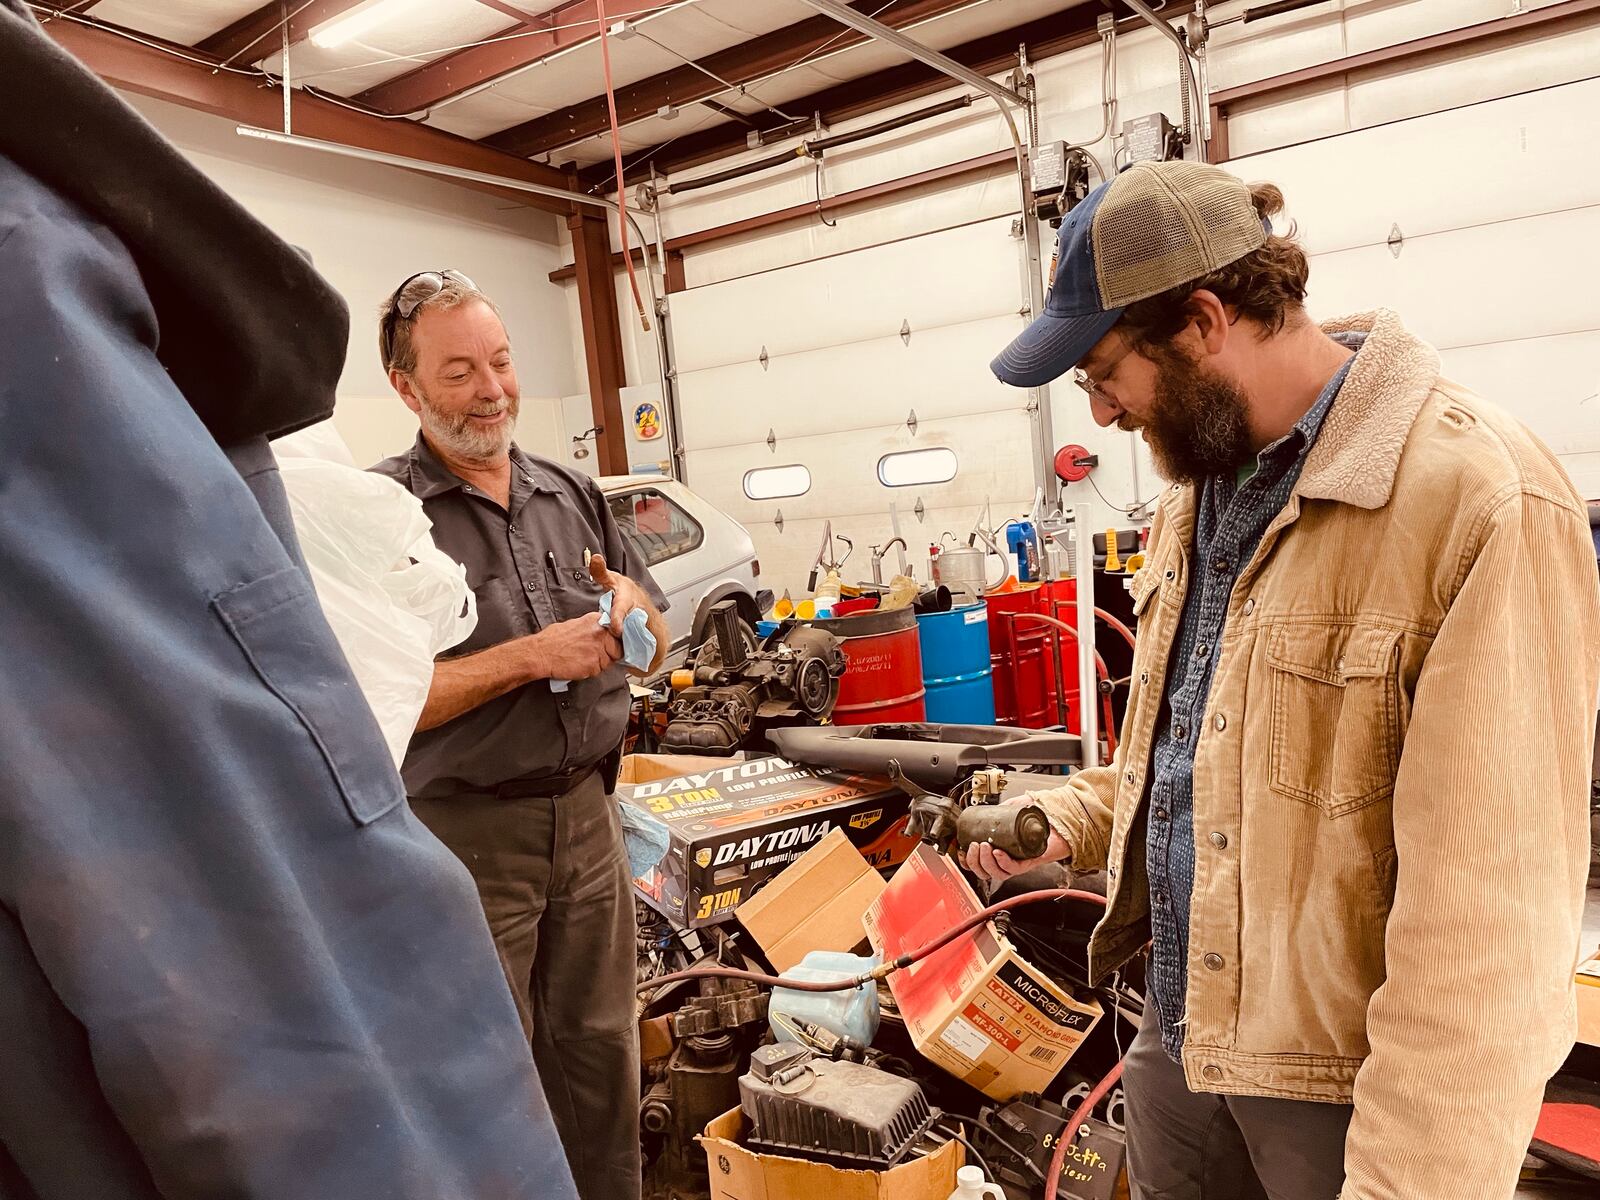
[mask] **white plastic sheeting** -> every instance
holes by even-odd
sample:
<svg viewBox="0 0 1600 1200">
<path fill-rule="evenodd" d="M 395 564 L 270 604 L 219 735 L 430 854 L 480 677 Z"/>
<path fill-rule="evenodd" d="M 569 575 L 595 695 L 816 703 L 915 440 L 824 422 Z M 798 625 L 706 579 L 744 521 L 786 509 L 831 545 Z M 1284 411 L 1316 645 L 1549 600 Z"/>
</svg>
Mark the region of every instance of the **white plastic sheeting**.
<svg viewBox="0 0 1600 1200">
<path fill-rule="evenodd" d="M 325 421 L 273 443 L 297 534 L 321 607 L 384 734 L 396 767 L 400 765 L 430 690 L 435 655 L 467 638 L 477 623 L 475 604 L 463 567 L 435 548 L 421 502 L 393 480 L 358 469 L 332 424 Z"/>
</svg>

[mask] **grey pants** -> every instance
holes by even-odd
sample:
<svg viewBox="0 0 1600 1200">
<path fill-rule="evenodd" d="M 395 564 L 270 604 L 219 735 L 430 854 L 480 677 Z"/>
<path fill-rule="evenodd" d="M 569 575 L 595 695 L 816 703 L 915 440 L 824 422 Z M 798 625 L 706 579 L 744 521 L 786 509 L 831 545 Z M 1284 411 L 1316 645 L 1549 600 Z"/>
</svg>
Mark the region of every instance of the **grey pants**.
<svg viewBox="0 0 1600 1200">
<path fill-rule="evenodd" d="M 634 1200 L 640 1195 L 639 1095 L 640 1081 L 635 1000 L 637 924 L 618 808 L 597 773 L 562 797 L 505 799 L 470 797 L 411 802 L 416 815 L 465 863 L 476 881 L 485 913 L 531 1042 L 534 1060 L 582 1200 Z"/>
<path fill-rule="evenodd" d="M 1335 1200 L 1343 1186 L 1345 1134 L 1353 1112 L 1350 1106 L 1264 1098 L 1199 1094 L 1189 1091 L 1182 1069 L 1163 1050 L 1154 1003 L 1147 1003 L 1144 1022 L 1128 1053 L 1123 1075 L 1127 1102 L 1129 1178 L 1135 1200 Z"/>
</svg>

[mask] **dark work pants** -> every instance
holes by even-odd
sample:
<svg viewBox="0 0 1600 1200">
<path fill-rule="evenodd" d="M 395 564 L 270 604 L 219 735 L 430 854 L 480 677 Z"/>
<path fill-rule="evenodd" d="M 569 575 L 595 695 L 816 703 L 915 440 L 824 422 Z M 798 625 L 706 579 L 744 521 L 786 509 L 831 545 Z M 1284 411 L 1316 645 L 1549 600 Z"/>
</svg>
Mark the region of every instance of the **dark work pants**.
<svg viewBox="0 0 1600 1200">
<path fill-rule="evenodd" d="M 1127 1055 L 1124 1072 L 1129 1175 L 1134 1200 L 1335 1200 L 1344 1184 L 1344 1139 L 1353 1111 L 1350 1106 L 1277 1099 L 1193 1093 L 1188 1089 L 1183 1071 L 1163 1050 L 1154 1004 L 1147 1002 L 1144 1022 Z"/>
<path fill-rule="evenodd" d="M 618 808 L 598 773 L 562 797 L 505 799 L 473 797 L 411 801 L 417 816 L 466 864 L 477 884 L 486 915 L 532 1045 L 534 1059 L 582 1200 L 632 1200 L 641 1192 L 638 1117 L 640 1081 L 636 1016 L 636 918 Z"/>
</svg>

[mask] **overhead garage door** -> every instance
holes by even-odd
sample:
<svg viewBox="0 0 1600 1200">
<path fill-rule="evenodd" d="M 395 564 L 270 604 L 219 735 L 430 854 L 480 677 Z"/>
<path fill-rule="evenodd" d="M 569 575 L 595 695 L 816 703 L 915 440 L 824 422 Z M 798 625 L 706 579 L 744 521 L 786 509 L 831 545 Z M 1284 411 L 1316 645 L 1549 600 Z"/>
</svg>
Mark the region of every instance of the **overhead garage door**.
<svg viewBox="0 0 1600 1200">
<path fill-rule="evenodd" d="M 1600 80 L 1588 80 L 1395 123 L 1242 159 L 1227 164 L 1240 177 L 1280 183 L 1312 256 L 1309 305 L 1323 318 L 1382 306 L 1398 311 L 1413 331 L 1439 348 L 1445 373 L 1513 412 L 1558 454 L 1583 495 L 1600 498 L 1600 157 L 1592 115 L 1600 109 Z"/>
<path fill-rule="evenodd" d="M 688 290 L 673 299 L 684 442 L 689 485 L 748 526 L 757 544 L 766 585 L 800 595 L 828 519 L 858 547 L 846 574 L 865 579 L 867 547 L 890 540 L 890 503 L 896 503 L 913 562 L 926 565 L 927 545 L 948 529 L 964 538 L 988 502 L 997 521 L 1026 511 L 1034 490 L 1027 393 L 998 384 L 988 369 L 989 360 L 1022 326 L 1019 250 L 1008 218 L 999 218 Z M 879 477 L 885 456 L 943 446 L 955 454 L 956 472 L 947 482 L 888 487 Z M 748 472 L 789 465 L 806 467 L 811 482 L 804 494 L 756 500 L 745 491 Z"/>
</svg>

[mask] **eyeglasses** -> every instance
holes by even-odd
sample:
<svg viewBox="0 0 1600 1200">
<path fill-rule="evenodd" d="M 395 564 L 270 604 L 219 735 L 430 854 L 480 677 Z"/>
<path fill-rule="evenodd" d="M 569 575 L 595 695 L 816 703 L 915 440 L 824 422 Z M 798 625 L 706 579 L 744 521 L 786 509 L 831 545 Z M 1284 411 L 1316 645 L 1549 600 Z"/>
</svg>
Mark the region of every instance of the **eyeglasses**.
<svg viewBox="0 0 1600 1200">
<path fill-rule="evenodd" d="M 392 357 L 394 333 L 398 321 L 411 319 L 417 308 L 440 294 L 451 283 L 470 291 L 477 291 L 476 285 L 465 275 L 452 269 L 419 272 L 407 278 L 392 292 L 383 323 L 383 353 L 386 367 Z"/>
<path fill-rule="evenodd" d="M 1108 404 L 1114 404 L 1115 400 L 1105 391 L 1103 386 L 1123 360 L 1132 352 L 1132 346 L 1125 346 L 1121 353 L 1108 365 L 1099 379 L 1092 378 L 1080 368 L 1073 370 L 1073 382 L 1093 400 Z"/>
</svg>

